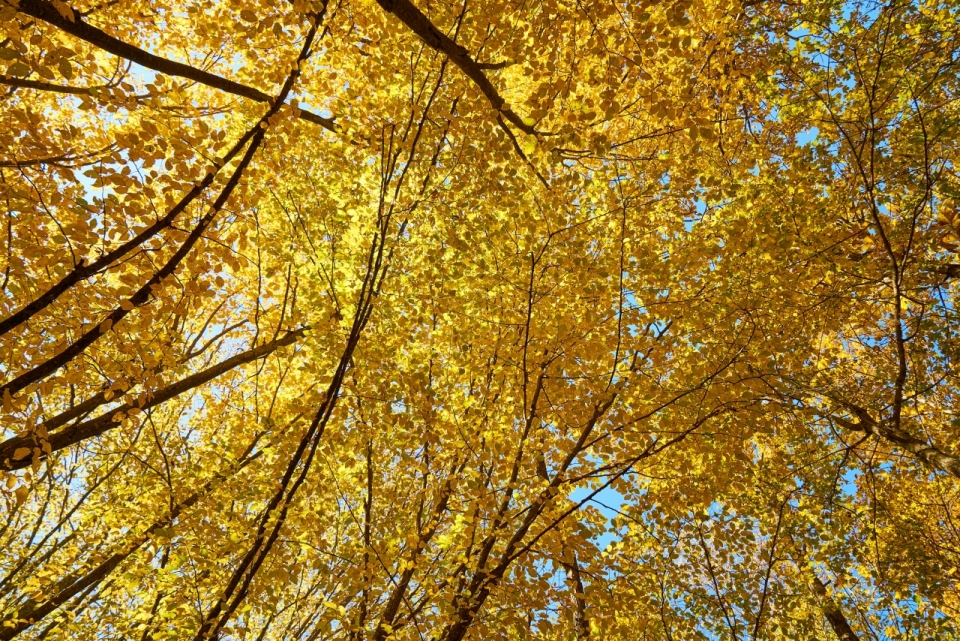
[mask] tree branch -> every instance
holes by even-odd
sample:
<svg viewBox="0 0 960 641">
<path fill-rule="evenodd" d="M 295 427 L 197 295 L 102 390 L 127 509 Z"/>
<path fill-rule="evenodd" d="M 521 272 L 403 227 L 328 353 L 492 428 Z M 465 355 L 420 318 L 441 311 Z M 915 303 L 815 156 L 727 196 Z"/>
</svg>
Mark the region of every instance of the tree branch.
<svg viewBox="0 0 960 641">
<path fill-rule="evenodd" d="M 874 420 L 865 409 L 853 405 L 849 403 L 843 403 L 858 417 L 858 424 L 834 415 L 833 419 L 836 423 L 849 430 L 865 432 L 878 436 L 910 452 L 930 468 L 944 472 L 960 479 L 960 458 L 946 453 L 931 445 L 881 421 Z"/>
<path fill-rule="evenodd" d="M 281 347 L 292 344 L 303 337 L 306 327 L 286 334 L 282 338 L 241 353 L 207 369 L 185 378 L 151 394 L 143 404 L 132 401 L 118 407 L 99 417 L 73 425 L 46 438 L 50 450 L 40 449 L 48 455 L 84 440 L 101 434 L 120 425 L 113 417 L 136 409 L 145 410 L 150 409 L 208 382 L 241 365 L 266 357 Z M 15 437 L 0 443 L 0 460 L 5 468 L 11 470 L 21 469 L 29 466 L 32 461 L 29 453 L 15 459 L 16 450 L 29 449 L 32 454 L 34 448 L 42 445 L 43 439 L 32 435 Z M 80 406 L 90 405 L 90 410 L 106 401 L 101 393 Z"/>
<path fill-rule="evenodd" d="M 512 110 L 484 73 L 483 68 L 494 68 L 498 65 L 481 65 L 472 58 L 466 48 L 458 44 L 432 24 L 428 17 L 408 0 L 376 0 L 382 9 L 398 18 L 430 47 L 451 59 L 476 85 L 486 97 L 495 110 L 503 114 L 512 124 L 525 133 L 532 135 L 536 134 L 535 128 Z"/>
<path fill-rule="evenodd" d="M 66 11 L 72 14 L 72 19 L 66 17 L 48 0 L 20 0 L 18 11 L 48 23 L 103 50 L 136 63 L 144 67 L 172 76 L 186 78 L 207 86 L 229 93 L 257 101 L 269 103 L 273 100 L 271 96 L 259 90 L 185 64 L 157 56 L 107 34 L 101 30 L 84 22 L 79 11 L 68 7 Z M 298 116 L 302 119 L 316 124 L 338 134 L 338 129 L 332 119 L 328 119 L 308 111 L 301 110 Z"/>
</svg>

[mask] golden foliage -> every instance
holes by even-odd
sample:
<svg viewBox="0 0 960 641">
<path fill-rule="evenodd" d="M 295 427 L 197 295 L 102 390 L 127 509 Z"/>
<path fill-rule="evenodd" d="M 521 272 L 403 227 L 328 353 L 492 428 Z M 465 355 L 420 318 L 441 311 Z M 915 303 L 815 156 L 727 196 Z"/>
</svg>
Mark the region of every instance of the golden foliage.
<svg viewBox="0 0 960 641">
<path fill-rule="evenodd" d="M 400 0 L 188 1 L 0 0 L 0 270 L 0 494 L 0 639 L 584 639 L 953 638 L 959 605 L 956 416 L 958 184 L 960 5 L 949 0 L 762 3 L 725 0 L 431 3 Z"/>
</svg>

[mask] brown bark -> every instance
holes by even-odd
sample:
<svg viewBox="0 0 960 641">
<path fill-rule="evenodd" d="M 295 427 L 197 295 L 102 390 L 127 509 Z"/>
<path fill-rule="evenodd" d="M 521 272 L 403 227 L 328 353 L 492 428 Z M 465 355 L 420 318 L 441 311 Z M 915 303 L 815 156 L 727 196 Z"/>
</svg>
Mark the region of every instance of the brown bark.
<svg viewBox="0 0 960 641">
<path fill-rule="evenodd" d="M 498 65 L 481 65 L 472 58 L 467 50 L 434 26 L 426 15 L 408 0 L 376 0 L 380 7 L 399 19 L 430 47 L 452 60 L 476 85 L 488 100 L 493 108 L 504 115 L 511 123 L 526 134 L 536 134 L 536 130 L 532 125 L 525 123 L 521 117 L 512 110 L 487 77 L 482 69 L 495 67 Z"/>
<path fill-rule="evenodd" d="M 856 431 L 860 431 L 878 436 L 910 452 L 930 468 L 944 472 L 960 479 L 960 458 L 946 453 L 934 446 L 912 436 L 884 422 L 874 420 L 865 409 L 847 404 L 857 416 L 859 422 L 855 423 L 839 417 L 834 417 L 835 422 L 845 428 Z"/>
<path fill-rule="evenodd" d="M 62 85 L 45 82 L 13 77 L 3 76 L 0 80 L 0 84 L 21 88 L 30 88 L 45 91 L 51 91 L 79 95 L 89 95 L 91 92 L 91 88 Z"/>
<path fill-rule="evenodd" d="M 380 218 L 377 231 L 367 256 L 367 271 L 362 283 L 357 303 L 357 311 L 345 346 L 321 404 L 308 428 L 303 435 L 280 480 L 278 488 L 262 513 L 253 543 L 240 560 L 223 592 L 204 617 L 194 639 L 200 641 L 217 638 L 220 632 L 249 593 L 250 585 L 278 539 L 293 500 L 308 475 L 317 450 L 337 403 L 344 379 L 351 365 L 353 356 L 363 331 L 373 312 L 374 302 L 380 291 L 387 269 L 388 256 L 385 247 L 391 217 L 388 213 Z M 312 30 L 307 39 L 308 44 L 314 35 Z"/>
<path fill-rule="evenodd" d="M 0 168 L 13 167 L 21 168 L 31 166 L 45 165 L 44 164 L 63 167 L 70 167 L 85 166 L 99 161 L 99 156 L 108 152 L 115 148 L 117 144 L 113 143 L 97 151 L 73 154 L 69 153 L 20 161 L 0 161 Z M 0 331 L 0 334 L 5 333 L 5 331 Z"/>
<path fill-rule="evenodd" d="M 814 573 L 810 570 L 811 585 L 814 593 L 817 596 L 824 614 L 840 641 L 859 641 L 859 637 L 855 633 L 850 626 L 841 609 L 827 592 L 826 587 Z"/>
<path fill-rule="evenodd" d="M 799 558 L 789 555 L 799 572 L 806 577 L 816 598 L 819 607 L 840 641 L 859 641 L 858 637 L 849 624 L 842 610 L 826 589 L 826 585 L 820 580 L 816 573 L 803 559 L 807 558 L 806 546 L 802 543 L 798 543 L 787 530 L 786 538 L 802 552 Z"/>
<path fill-rule="evenodd" d="M 368 440 L 366 447 L 366 494 L 364 507 L 363 544 L 364 542 L 363 562 L 364 583 L 356 619 L 353 623 L 354 628 L 351 632 L 349 638 L 353 641 L 363 641 L 364 635 L 364 628 L 368 612 L 369 594 L 369 588 L 372 577 L 372 569 L 370 564 L 371 534 L 372 501 L 373 487 L 372 452 L 372 440 Z"/>
<path fill-rule="evenodd" d="M 407 589 L 416 569 L 414 565 L 408 565 L 401 574 L 400 580 L 396 584 L 393 591 L 387 601 L 371 641 L 385 641 L 388 634 L 387 628 L 393 628 L 401 604 L 404 598 Z M 414 563 L 418 561 L 421 553 L 426 547 L 438 529 L 442 516 L 446 512 L 453 487 L 454 472 L 462 472 L 463 466 L 458 469 L 452 465 L 451 472 L 441 490 L 439 498 L 432 517 L 427 528 L 419 534 L 418 539 L 410 559 Z"/>
<path fill-rule="evenodd" d="M 181 77 L 236 95 L 260 102 L 272 102 L 273 97 L 259 90 L 176 61 L 169 60 L 155 55 L 122 41 L 83 21 L 80 12 L 71 8 L 66 10 L 72 14 L 72 19 L 65 17 L 52 3 L 45 0 L 20 0 L 18 11 L 48 23 L 107 52 L 137 63 L 142 66 L 172 76 Z M 300 111 L 300 118 L 319 125 L 333 132 L 338 132 L 333 120 L 306 111 Z"/>
<path fill-rule="evenodd" d="M 253 543 L 235 569 L 223 594 L 213 605 L 204 618 L 195 637 L 195 641 L 203 641 L 217 638 L 221 630 L 245 598 L 253 580 L 279 536 L 294 497 L 306 478 L 318 447 L 337 402 L 343 381 L 351 362 L 362 332 L 372 312 L 374 299 L 379 291 L 378 279 L 382 283 L 383 243 L 385 239 L 385 229 L 381 228 L 380 234 L 371 251 L 376 257 L 362 287 L 357 314 L 348 340 L 322 402 L 289 462 L 278 488 L 261 516 Z"/>
<path fill-rule="evenodd" d="M 122 306 L 115 309 L 102 322 L 85 333 L 79 339 L 52 358 L 0 386 L 0 394 L 15 394 L 30 385 L 47 377 L 81 354 L 105 333 L 104 324 L 115 325 L 128 315 L 132 310 L 146 303 L 156 287 L 165 279 L 173 274 L 226 203 L 265 137 L 266 128 L 258 126 L 252 135 L 247 149 L 230 178 L 206 215 L 202 217 L 184 242 L 162 268 L 158 271 L 128 299 L 129 305 L 126 309 Z M 278 97 L 261 120 L 261 125 L 279 111 L 300 73 L 298 64 L 288 76 Z M 303 60 L 310 51 L 304 49 L 297 63 Z M 311 42 L 317 27 L 313 27 L 307 40 Z M 43 0 L 32 0 L 39 3 Z"/>
<path fill-rule="evenodd" d="M 524 537 L 559 490 L 564 474 L 585 446 L 589 437 L 600 418 L 607 412 L 617 398 L 615 393 L 604 403 L 595 407 L 593 415 L 583 428 L 578 440 L 559 467 L 558 471 L 549 484 L 530 504 L 526 516 L 507 542 L 496 566 L 489 571 L 485 570 L 486 560 L 496 540 L 495 532 L 490 536 L 479 557 L 476 572 L 465 596 L 460 599 L 457 620 L 445 629 L 440 638 L 444 641 L 462 641 L 491 591 L 502 578 L 513 561 Z M 505 502 L 501 507 L 501 515 L 505 514 Z M 513 476 L 511 483 L 516 480 Z"/>
<path fill-rule="evenodd" d="M 34 625 L 78 594 L 97 585 L 110 575 L 114 569 L 133 554 L 159 530 L 168 527 L 187 509 L 193 506 L 219 482 L 238 472 L 259 457 L 258 453 L 245 459 L 226 474 L 218 474 L 209 480 L 198 490 L 172 507 L 169 513 L 126 544 L 123 549 L 112 555 L 90 570 L 71 574 L 58 582 L 55 593 L 44 601 L 39 602 L 29 599 L 18 608 L 16 617 L 9 617 L 5 620 L 14 624 L 10 626 L 0 626 L 0 641 L 8 641 Z"/>
<path fill-rule="evenodd" d="M 281 347 L 292 344 L 301 338 L 305 330 L 301 329 L 287 334 L 281 338 L 242 353 L 155 392 L 142 404 L 131 402 L 118 407 L 99 417 L 73 425 L 63 430 L 49 435 L 47 439 L 50 449 L 49 454 L 103 433 L 121 425 L 112 418 L 136 408 L 144 410 L 157 406 L 181 394 L 199 386 L 243 364 L 266 357 Z M 32 449 L 40 446 L 40 440 L 33 436 L 19 436 L 0 443 L 0 459 L 4 468 L 10 470 L 21 469 L 30 466 L 32 457 L 28 455 L 15 460 L 14 455 L 17 449 L 24 448 Z M 103 393 L 81 404 L 93 404 L 103 399 Z"/>
<path fill-rule="evenodd" d="M 586 604 L 584 596 L 584 586 L 582 581 L 578 559 L 575 552 L 572 552 L 572 561 L 563 563 L 568 573 L 568 582 L 573 592 L 574 609 L 573 614 L 573 620 L 574 638 L 579 641 L 588 639 L 590 635 L 589 621 L 586 614 Z"/>
<path fill-rule="evenodd" d="M 262 126 L 282 103 L 276 105 L 245 133 L 221 159 L 218 165 L 206 174 L 204 178 L 197 184 L 163 217 L 128 241 L 108 252 L 92 263 L 85 264 L 81 261 L 73 270 L 33 301 L 0 322 L 0 335 L 5 334 L 28 320 L 47 307 L 68 289 L 79 282 L 91 277 L 173 224 L 176 218 L 205 190 L 211 185 L 222 167 L 234 159 L 253 138 L 262 132 Z"/>
<path fill-rule="evenodd" d="M 575 505 L 560 515 L 549 525 L 524 544 L 524 538 L 563 482 L 562 477 L 578 455 L 587 445 L 587 439 L 597 421 L 603 416 L 617 397 L 613 394 L 609 401 L 596 408 L 594 415 L 585 427 L 580 437 L 561 465 L 549 486 L 528 506 L 524 520 L 508 541 L 497 565 L 490 571 L 483 570 L 484 565 L 478 563 L 478 569 L 464 596 L 458 598 L 458 618 L 437 637 L 443 641 L 462 641 L 491 591 L 500 581 L 514 560 L 528 551 L 544 534 L 560 524 L 563 520 L 579 508 Z M 701 417 L 689 428 L 663 443 L 655 441 L 627 463 L 621 471 L 610 477 L 605 487 L 628 472 L 637 462 L 652 456 L 683 440 L 696 429 L 711 418 L 730 410 L 718 409 Z M 598 493 L 598 488 L 591 496 Z"/>
</svg>

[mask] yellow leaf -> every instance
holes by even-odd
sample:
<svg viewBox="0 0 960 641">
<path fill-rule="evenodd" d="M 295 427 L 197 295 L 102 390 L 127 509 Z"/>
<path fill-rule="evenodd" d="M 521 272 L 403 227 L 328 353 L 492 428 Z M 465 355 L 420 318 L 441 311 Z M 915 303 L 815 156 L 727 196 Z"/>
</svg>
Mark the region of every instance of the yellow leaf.
<svg viewBox="0 0 960 641">
<path fill-rule="evenodd" d="M 61 15 L 66 19 L 71 22 L 75 22 L 75 17 L 72 9 L 67 3 L 60 0 L 53 0 L 54 6 Z"/>
<path fill-rule="evenodd" d="M 525 154 L 529 155 L 533 153 L 536 149 L 537 141 L 536 137 L 532 135 L 527 135 L 523 137 L 521 147 Z"/>
</svg>

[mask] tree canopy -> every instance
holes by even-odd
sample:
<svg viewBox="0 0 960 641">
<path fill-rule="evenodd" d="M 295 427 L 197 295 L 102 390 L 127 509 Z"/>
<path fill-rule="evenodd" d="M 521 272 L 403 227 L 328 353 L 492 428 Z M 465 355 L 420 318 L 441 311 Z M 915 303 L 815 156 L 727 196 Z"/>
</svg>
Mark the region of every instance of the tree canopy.
<svg viewBox="0 0 960 641">
<path fill-rule="evenodd" d="M 955 0 L 490 0 L 186 0 L 0 0 L 0 639 L 434 640 L 943 639 L 960 637 L 960 416 L 958 412 L 960 233 L 960 4 Z"/>
</svg>

